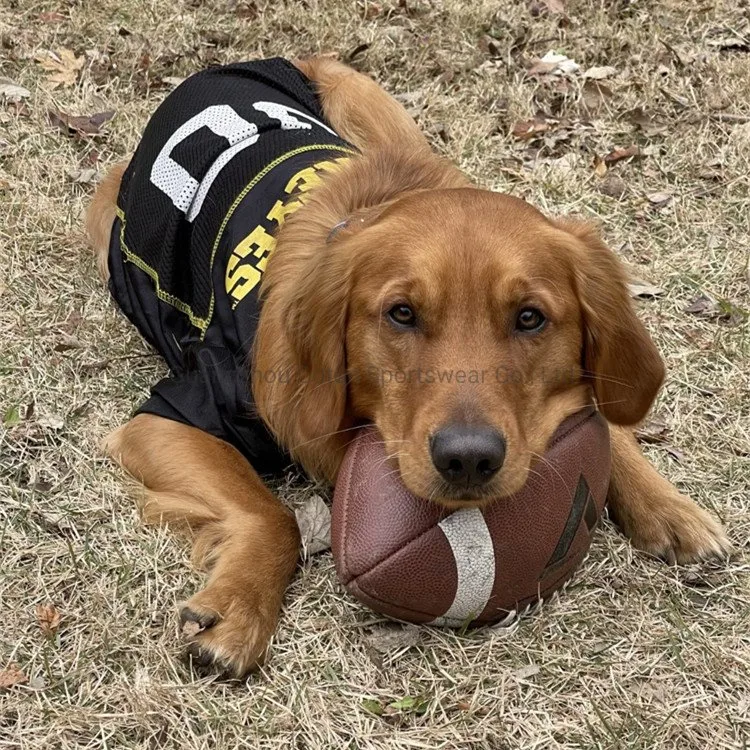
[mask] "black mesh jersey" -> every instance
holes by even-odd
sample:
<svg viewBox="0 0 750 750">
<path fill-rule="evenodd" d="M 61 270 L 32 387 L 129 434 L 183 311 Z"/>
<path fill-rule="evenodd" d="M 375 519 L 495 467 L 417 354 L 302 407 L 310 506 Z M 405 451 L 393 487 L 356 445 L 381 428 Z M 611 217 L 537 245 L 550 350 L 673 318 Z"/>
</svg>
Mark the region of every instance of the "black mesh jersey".
<svg viewBox="0 0 750 750">
<path fill-rule="evenodd" d="M 157 384 L 139 411 L 163 416 L 200 428 L 237 446 L 261 474 L 276 471 L 289 461 L 254 412 L 249 386 L 249 356 L 259 316 L 258 290 L 268 257 L 275 247 L 275 231 L 305 200 L 305 194 L 354 150 L 327 125 L 312 83 L 290 62 L 280 58 L 211 68 L 188 78 L 163 101 L 149 122 L 122 181 L 109 252 L 110 290 L 119 307 L 167 362 L 172 374 Z"/>
</svg>

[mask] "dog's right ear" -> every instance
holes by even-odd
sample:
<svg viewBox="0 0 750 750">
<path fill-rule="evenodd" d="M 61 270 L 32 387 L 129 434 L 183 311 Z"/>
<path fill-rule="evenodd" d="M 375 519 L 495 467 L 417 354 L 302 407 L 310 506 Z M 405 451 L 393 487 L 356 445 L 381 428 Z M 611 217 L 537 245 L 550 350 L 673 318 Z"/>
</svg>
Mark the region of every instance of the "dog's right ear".
<svg viewBox="0 0 750 750">
<path fill-rule="evenodd" d="M 347 394 L 346 330 L 357 236 L 370 217 L 358 216 L 332 232 L 329 226 L 314 233 L 309 221 L 284 228 L 282 253 L 272 255 L 267 268 L 262 295 L 262 311 L 254 345 L 251 370 L 253 395 L 258 412 L 284 448 L 313 475 L 333 481 L 350 436 L 346 431 L 351 425 Z"/>
</svg>

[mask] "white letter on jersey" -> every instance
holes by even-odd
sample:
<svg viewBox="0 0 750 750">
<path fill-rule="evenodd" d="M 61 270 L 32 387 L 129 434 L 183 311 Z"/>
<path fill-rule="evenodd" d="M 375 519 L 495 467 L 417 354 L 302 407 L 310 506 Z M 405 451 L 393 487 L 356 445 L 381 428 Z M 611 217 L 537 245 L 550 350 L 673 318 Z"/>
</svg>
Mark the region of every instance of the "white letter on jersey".
<svg viewBox="0 0 750 750">
<path fill-rule="evenodd" d="M 334 131 L 318 120 L 305 113 L 293 108 L 277 103 L 265 101 L 261 101 L 253 104 L 254 109 L 263 112 L 269 117 L 279 121 L 283 130 L 296 129 L 311 129 L 313 123 L 324 129 L 333 135 L 338 137 Z M 295 115 L 302 117 L 310 122 L 301 122 Z"/>
<path fill-rule="evenodd" d="M 152 167 L 150 181 L 171 199 L 176 208 L 187 215 L 187 220 L 192 222 L 198 214 L 209 189 L 223 167 L 240 151 L 254 144 L 258 139 L 258 130 L 256 125 L 243 119 L 229 105 L 215 105 L 207 108 L 190 119 L 175 131 L 160 152 Z M 213 163 L 200 183 L 179 164 L 171 158 L 171 153 L 175 147 L 202 127 L 206 127 L 217 135 L 226 138 L 230 145 Z"/>
</svg>

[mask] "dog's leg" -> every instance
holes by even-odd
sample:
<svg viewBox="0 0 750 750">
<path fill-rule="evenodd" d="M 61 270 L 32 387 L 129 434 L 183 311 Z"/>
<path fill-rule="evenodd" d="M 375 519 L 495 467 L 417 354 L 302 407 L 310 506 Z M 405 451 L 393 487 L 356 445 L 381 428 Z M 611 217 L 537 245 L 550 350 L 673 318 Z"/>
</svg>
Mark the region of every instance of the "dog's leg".
<svg viewBox="0 0 750 750">
<path fill-rule="evenodd" d="M 636 547 L 673 563 L 686 563 L 706 558 L 727 555 L 730 545 L 721 527 L 709 514 L 680 492 L 667 480 L 661 476 L 642 454 L 631 429 L 610 425 L 612 451 L 612 473 L 608 502 L 615 521 Z"/>
<path fill-rule="evenodd" d="M 146 487 L 142 497 L 142 511 L 146 522 L 166 522 L 192 533 L 194 561 L 210 571 L 205 587 L 180 606 L 180 619 L 190 654 L 202 665 L 212 664 L 223 671 L 240 677 L 261 662 L 277 623 L 283 595 L 295 569 L 299 547 L 299 532 L 294 518 L 264 484 L 242 455 L 232 446 L 197 429 L 155 415 L 141 414 L 111 434 L 105 441 L 105 450 Z"/>
<path fill-rule="evenodd" d="M 327 58 L 313 58 L 306 60 L 295 61 L 295 65 L 314 81 L 327 119 L 339 135 L 363 151 L 382 147 L 399 148 L 406 152 L 416 150 L 430 151 L 429 144 L 417 125 L 401 104 L 392 97 L 372 79 L 337 61 Z"/>
</svg>

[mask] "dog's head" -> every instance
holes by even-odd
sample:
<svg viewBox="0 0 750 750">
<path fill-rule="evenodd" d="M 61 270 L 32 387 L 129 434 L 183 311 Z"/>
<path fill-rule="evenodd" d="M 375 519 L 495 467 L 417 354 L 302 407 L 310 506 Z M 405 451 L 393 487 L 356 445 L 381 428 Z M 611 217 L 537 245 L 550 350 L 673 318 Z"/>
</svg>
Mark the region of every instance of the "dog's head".
<svg viewBox="0 0 750 750">
<path fill-rule="evenodd" d="M 360 421 L 374 421 L 409 490 L 453 507 L 512 494 L 524 485 L 533 459 L 542 453 L 561 420 L 590 401 L 592 389 L 602 413 L 614 424 L 635 424 L 646 414 L 663 379 L 663 366 L 656 349 L 632 309 L 619 262 L 587 224 L 550 221 L 524 201 L 471 187 L 416 192 L 362 217 L 335 236 L 318 257 L 294 272 L 296 281 L 272 292 L 273 312 L 261 324 L 253 387 L 261 414 L 292 453 L 309 469 L 334 477 L 350 429 Z M 269 364 L 279 375 L 268 376 Z"/>
</svg>

